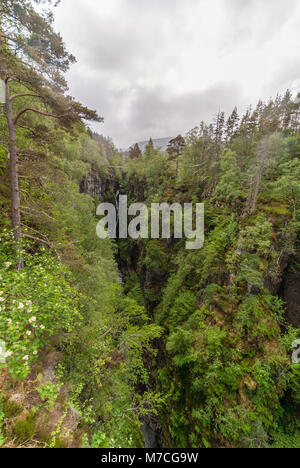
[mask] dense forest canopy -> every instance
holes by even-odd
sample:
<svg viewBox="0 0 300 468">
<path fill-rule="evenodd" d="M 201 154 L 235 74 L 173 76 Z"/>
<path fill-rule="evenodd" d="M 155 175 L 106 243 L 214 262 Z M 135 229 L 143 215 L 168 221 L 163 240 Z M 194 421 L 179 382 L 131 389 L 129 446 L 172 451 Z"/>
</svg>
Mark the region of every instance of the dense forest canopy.
<svg viewBox="0 0 300 468">
<path fill-rule="evenodd" d="M 111 140 L 90 130 L 86 122 L 101 122 L 103 118 L 68 95 L 65 73 L 75 59 L 66 49 L 62 38 L 54 31 L 52 3 L 24 0 L 0 0 L 0 74 L 6 98 L 0 109 L 0 345 L 2 351 L 0 369 L 0 446 L 5 447 L 48 447 L 131 448 L 135 447 L 214 448 L 300 448 L 300 366 L 292 360 L 293 344 L 300 336 L 300 99 L 289 91 L 240 114 L 234 104 L 231 115 L 219 111 L 212 123 L 202 122 L 185 136 L 179 135 L 171 140 L 166 151 L 156 148 L 151 139 L 143 152 L 136 143 L 127 155 L 120 153 Z M 96 208 L 100 202 L 115 202 L 119 193 L 126 193 L 130 203 L 205 203 L 205 245 L 200 251 L 186 251 L 184 239 L 100 239 L 96 235 Z"/>
</svg>

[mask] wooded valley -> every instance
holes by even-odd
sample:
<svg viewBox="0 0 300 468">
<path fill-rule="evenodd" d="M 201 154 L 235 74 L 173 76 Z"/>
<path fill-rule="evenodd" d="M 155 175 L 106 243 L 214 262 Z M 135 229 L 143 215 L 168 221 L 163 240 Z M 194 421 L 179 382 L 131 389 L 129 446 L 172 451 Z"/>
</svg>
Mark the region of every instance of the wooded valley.
<svg viewBox="0 0 300 468">
<path fill-rule="evenodd" d="M 155 147 L 151 139 L 143 152 L 134 144 L 127 155 L 118 150 L 112 140 L 91 130 L 90 123 L 103 121 L 102 116 L 70 97 L 64 74 L 76 60 L 66 49 L 62 37 L 55 32 L 50 1 L 46 13 L 40 13 L 30 0 L 0 0 L 0 70 L 2 102 L 0 108 L 0 340 L 4 349 L 0 369 L 0 443 L 1 447 L 94 448 L 300 448 L 300 364 L 292 361 L 293 345 L 300 337 L 300 98 L 289 91 L 239 113 L 233 101 L 231 116 L 217 110 L 213 122 L 202 122 L 185 135 L 173 139 L 165 152 Z M 100 239 L 96 236 L 97 206 L 102 202 L 115 203 L 119 194 L 127 194 L 130 203 L 205 203 L 205 242 L 202 250 L 186 251 L 184 239 Z"/>
</svg>

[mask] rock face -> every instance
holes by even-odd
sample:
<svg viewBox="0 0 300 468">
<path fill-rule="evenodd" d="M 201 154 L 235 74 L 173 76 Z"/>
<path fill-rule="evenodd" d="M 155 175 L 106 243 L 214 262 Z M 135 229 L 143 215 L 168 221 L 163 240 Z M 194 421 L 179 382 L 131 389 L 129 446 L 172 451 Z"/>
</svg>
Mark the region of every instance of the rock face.
<svg viewBox="0 0 300 468">
<path fill-rule="evenodd" d="M 144 419 L 141 429 L 145 440 L 145 448 L 160 448 L 162 447 L 160 437 L 161 439 L 161 435 L 159 430 L 157 426 L 157 422 L 155 417 L 152 417 L 148 415 Z"/>
<path fill-rule="evenodd" d="M 4 447 L 8 448 L 23 447 L 37 448 L 41 447 L 66 448 L 77 448 L 81 446 L 81 442 L 84 435 L 84 430 L 79 430 L 78 427 L 81 416 L 76 409 L 72 407 L 69 397 L 69 389 L 67 385 L 61 386 L 53 403 L 48 402 L 42 399 L 38 391 L 40 386 L 47 383 L 56 385 L 60 382 L 55 373 L 55 368 L 62 358 L 61 354 L 53 349 L 43 355 L 33 367 L 29 376 L 21 383 L 14 381 L 6 372 L 0 373 L 1 393 L 6 403 L 4 407 L 4 425 L 6 440 Z M 39 407 L 38 413 L 34 410 Z"/>
<path fill-rule="evenodd" d="M 92 197 L 98 197 L 101 201 L 111 186 L 113 182 L 107 177 L 100 177 L 97 171 L 94 170 L 88 174 L 83 180 L 80 185 L 80 193 L 84 193 Z"/>
<path fill-rule="evenodd" d="M 287 305 L 287 316 L 288 322 L 296 328 L 300 328 L 300 263 L 299 265 L 300 258 L 296 258 L 293 262 L 291 262 L 287 268 L 285 276 L 282 287 L 282 295 Z"/>
<path fill-rule="evenodd" d="M 45 440 L 53 433 L 57 432 L 59 439 L 66 447 L 73 448 L 78 448 L 78 441 L 75 436 L 77 430 L 79 421 L 81 416 L 73 407 L 66 408 L 65 404 L 56 403 L 51 411 L 41 410 L 38 418 L 36 422 L 36 433 L 40 439 Z"/>
<path fill-rule="evenodd" d="M 286 255 L 282 257 L 279 266 L 282 274 L 277 277 L 278 278 L 266 279 L 264 286 L 269 290 L 272 295 L 278 295 L 284 302 L 286 306 L 286 319 L 289 324 L 296 328 L 300 328 L 300 252 L 298 247 L 297 249 L 297 253 L 293 256 Z"/>
</svg>

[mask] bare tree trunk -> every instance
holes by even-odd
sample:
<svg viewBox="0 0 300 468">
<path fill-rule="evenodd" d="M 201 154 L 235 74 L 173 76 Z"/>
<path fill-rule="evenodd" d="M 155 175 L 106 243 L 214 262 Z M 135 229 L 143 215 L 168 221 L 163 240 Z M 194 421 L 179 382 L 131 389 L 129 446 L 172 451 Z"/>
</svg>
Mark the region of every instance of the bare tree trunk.
<svg viewBox="0 0 300 468">
<path fill-rule="evenodd" d="M 262 177 L 263 167 L 261 166 L 260 165 L 258 175 L 256 181 L 254 193 L 251 207 L 250 212 L 251 215 L 255 213 L 257 200 L 259 194 Z"/>
<path fill-rule="evenodd" d="M 20 200 L 19 189 L 18 164 L 18 152 L 16 142 L 16 131 L 14 123 L 13 116 L 12 106 L 10 100 L 10 94 L 8 85 L 8 81 L 6 80 L 5 88 L 6 90 L 6 114 L 9 132 L 10 167 L 11 187 L 12 215 L 12 223 L 14 234 L 15 241 L 19 241 L 22 236 L 21 227 Z"/>
<path fill-rule="evenodd" d="M 214 186 L 215 188 L 218 184 L 218 167 L 219 159 L 218 154 L 218 150 L 216 147 L 215 151 L 214 160 Z"/>
<path fill-rule="evenodd" d="M 0 64 L 1 78 L 5 84 L 6 112 L 6 117 L 8 126 L 9 134 L 10 169 L 11 204 L 12 213 L 11 218 L 14 237 L 16 243 L 18 243 L 22 236 L 21 223 L 20 200 L 18 168 L 18 153 L 16 141 L 16 131 L 13 114 L 12 104 L 10 98 L 10 93 L 8 84 L 8 80 L 5 61 L 3 57 L 3 46 L 2 41 L 3 39 L 0 35 Z M 23 262 L 21 256 L 19 257 L 17 266 L 18 270 L 23 268 Z"/>
<path fill-rule="evenodd" d="M 296 192 L 294 196 L 294 201 L 293 205 L 294 209 L 294 220 L 296 220 L 297 210 L 297 197 Z"/>
<path fill-rule="evenodd" d="M 259 152 L 258 167 L 258 171 L 255 183 L 255 187 L 252 201 L 251 205 L 250 212 L 251 215 L 255 213 L 258 196 L 260 191 L 261 185 L 262 180 L 265 167 L 266 161 L 268 154 L 268 140 L 266 137 L 265 139 L 262 143 L 258 151 Z"/>
</svg>

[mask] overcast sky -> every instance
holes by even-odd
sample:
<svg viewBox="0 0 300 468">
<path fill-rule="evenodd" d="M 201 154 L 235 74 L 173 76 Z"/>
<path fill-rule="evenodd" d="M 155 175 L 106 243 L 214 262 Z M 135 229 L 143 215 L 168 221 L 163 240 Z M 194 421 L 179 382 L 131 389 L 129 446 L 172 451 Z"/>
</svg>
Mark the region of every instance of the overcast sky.
<svg viewBox="0 0 300 468">
<path fill-rule="evenodd" d="M 117 147 L 126 147 L 143 139 L 175 136 L 179 133 L 184 133 L 204 120 L 211 120 L 219 109 L 230 112 L 236 104 L 242 111 L 247 104 L 256 104 L 259 98 L 266 99 L 289 88 L 295 91 L 300 90 L 300 0 L 63 0 L 56 10 L 56 28 L 62 35 L 70 51 L 77 57 L 78 63 L 72 67 L 67 77 L 70 85 L 70 94 L 86 105 L 98 111 L 105 119 L 105 123 L 95 127 L 99 133 L 112 137 Z"/>
</svg>

